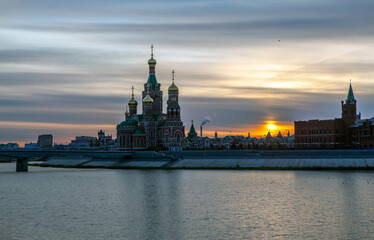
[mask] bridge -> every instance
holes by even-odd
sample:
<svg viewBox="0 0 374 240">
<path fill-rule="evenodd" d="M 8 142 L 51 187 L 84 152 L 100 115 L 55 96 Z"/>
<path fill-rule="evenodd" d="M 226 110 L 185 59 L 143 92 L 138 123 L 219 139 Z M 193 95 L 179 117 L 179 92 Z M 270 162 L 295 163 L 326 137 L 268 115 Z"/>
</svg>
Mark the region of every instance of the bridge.
<svg viewBox="0 0 374 240">
<path fill-rule="evenodd" d="M 81 151 L 83 150 L 76 151 L 54 150 L 38 151 L 16 150 L 11 151 L 0 151 L 0 157 L 13 158 L 17 159 L 16 162 L 16 172 L 28 172 L 28 161 L 33 158 L 46 159 L 52 157 L 67 157 L 71 156 L 78 157 L 91 157 L 111 159 L 130 159 L 134 157 L 134 152 L 114 151 Z"/>
</svg>

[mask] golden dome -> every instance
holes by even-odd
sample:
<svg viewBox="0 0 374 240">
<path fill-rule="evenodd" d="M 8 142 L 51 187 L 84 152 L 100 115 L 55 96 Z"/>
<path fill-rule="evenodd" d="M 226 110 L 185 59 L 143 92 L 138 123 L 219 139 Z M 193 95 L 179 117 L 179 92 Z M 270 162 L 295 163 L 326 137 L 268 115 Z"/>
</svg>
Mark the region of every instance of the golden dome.
<svg viewBox="0 0 374 240">
<path fill-rule="evenodd" d="M 169 86 L 168 91 L 169 92 L 179 92 L 179 90 L 177 86 L 176 86 L 174 82 Z"/>
<path fill-rule="evenodd" d="M 178 93 L 179 91 L 178 87 L 175 85 L 174 80 L 174 76 L 175 72 L 173 69 L 172 74 L 172 84 L 169 86 L 168 91 L 169 92 L 174 92 Z"/>
<path fill-rule="evenodd" d="M 134 98 L 133 96 L 129 101 L 128 104 L 130 107 L 133 106 L 137 106 L 138 104 L 138 103 Z"/>
<path fill-rule="evenodd" d="M 131 108 L 131 106 L 136 107 L 138 104 L 139 103 L 135 100 L 134 95 L 134 87 L 132 86 L 131 90 L 132 88 L 132 97 L 129 101 L 128 104 Z"/>
<path fill-rule="evenodd" d="M 151 46 L 151 58 L 148 60 L 148 64 L 151 65 L 156 65 L 157 63 L 157 62 L 153 57 L 153 48 L 154 48 L 152 44 Z"/>
<path fill-rule="evenodd" d="M 156 65 L 157 63 L 157 62 L 153 57 L 153 56 L 148 60 L 148 64 L 151 65 Z"/>
<path fill-rule="evenodd" d="M 153 100 L 149 95 L 149 94 L 148 92 L 146 96 L 143 100 L 143 103 L 147 105 L 149 105 L 153 104 Z"/>
</svg>

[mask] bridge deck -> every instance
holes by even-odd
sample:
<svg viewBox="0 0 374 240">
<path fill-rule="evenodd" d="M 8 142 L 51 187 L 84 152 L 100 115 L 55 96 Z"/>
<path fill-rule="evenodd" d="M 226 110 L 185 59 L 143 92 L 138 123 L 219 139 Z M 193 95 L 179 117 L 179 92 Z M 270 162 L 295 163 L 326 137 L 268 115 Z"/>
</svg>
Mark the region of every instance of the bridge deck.
<svg viewBox="0 0 374 240">
<path fill-rule="evenodd" d="M 117 158 L 131 158 L 134 156 L 134 152 L 108 151 L 59 151 L 49 150 L 51 151 L 0 151 L 0 156 L 5 157 L 23 158 L 42 157 L 46 157 L 67 156 L 79 156 L 94 157 Z"/>
</svg>

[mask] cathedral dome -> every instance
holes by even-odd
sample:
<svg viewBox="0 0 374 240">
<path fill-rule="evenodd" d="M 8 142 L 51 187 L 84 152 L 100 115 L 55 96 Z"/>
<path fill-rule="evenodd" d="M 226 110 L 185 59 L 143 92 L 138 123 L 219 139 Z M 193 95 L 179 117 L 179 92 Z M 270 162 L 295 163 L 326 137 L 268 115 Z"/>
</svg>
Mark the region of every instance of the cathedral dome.
<svg viewBox="0 0 374 240">
<path fill-rule="evenodd" d="M 174 92 L 178 93 L 179 91 L 178 87 L 176 86 L 174 82 L 169 86 L 168 91 L 169 92 Z"/>
<path fill-rule="evenodd" d="M 153 57 L 153 56 L 148 60 L 148 64 L 151 65 L 156 65 L 157 63 L 157 62 Z"/>
<path fill-rule="evenodd" d="M 157 62 L 153 57 L 153 48 L 154 48 L 152 44 L 151 46 L 151 58 L 148 60 L 148 64 L 151 65 L 156 65 L 157 63 Z"/>
<path fill-rule="evenodd" d="M 153 104 L 153 99 L 149 96 L 148 92 L 146 96 L 143 100 L 143 103 L 147 105 L 149 104 L 149 105 Z"/>
<path fill-rule="evenodd" d="M 132 107 L 136 107 L 138 104 L 139 103 L 135 100 L 134 95 L 134 87 L 132 86 L 131 90 L 132 88 L 132 96 L 128 103 L 129 106 Z"/>
<path fill-rule="evenodd" d="M 128 104 L 130 107 L 135 106 L 139 105 L 138 104 L 138 103 L 134 98 L 133 96 L 129 101 Z"/>
<path fill-rule="evenodd" d="M 169 86 L 168 91 L 169 93 L 172 92 L 178 93 L 179 91 L 178 87 L 175 85 L 174 80 L 174 76 L 175 72 L 173 69 L 172 74 L 172 84 Z"/>
<path fill-rule="evenodd" d="M 138 123 L 139 122 L 130 120 L 126 120 L 122 122 L 118 125 L 121 127 L 137 127 L 138 125 Z"/>
</svg>

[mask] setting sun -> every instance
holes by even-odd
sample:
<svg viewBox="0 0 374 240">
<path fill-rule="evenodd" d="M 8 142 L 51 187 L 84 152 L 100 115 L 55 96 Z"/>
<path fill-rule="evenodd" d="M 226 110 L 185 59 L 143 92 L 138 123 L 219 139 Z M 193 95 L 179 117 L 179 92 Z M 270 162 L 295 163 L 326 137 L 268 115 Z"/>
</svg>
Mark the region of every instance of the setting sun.
<svg viewBox="0 0 374 240">
<path fill-rule="evenodd" d="M 267 127 L 269 130 L 272 130 L 276 129 L 276 126 L 272 124 L 268 124 Z"/>
</svg>

